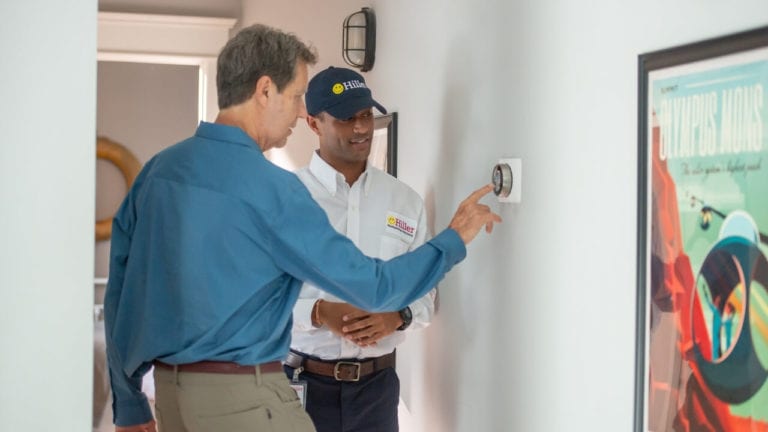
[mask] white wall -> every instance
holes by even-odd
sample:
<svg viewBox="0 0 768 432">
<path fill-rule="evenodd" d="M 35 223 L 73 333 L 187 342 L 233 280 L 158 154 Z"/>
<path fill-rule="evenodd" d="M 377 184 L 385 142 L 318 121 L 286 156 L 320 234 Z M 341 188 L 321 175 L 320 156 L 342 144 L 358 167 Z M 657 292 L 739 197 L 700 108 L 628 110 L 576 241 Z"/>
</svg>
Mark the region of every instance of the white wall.
<svg viewBox="0 0 768 432">
<path fill-rule="evenodd" d="M 65 2 L 49 1 L 0 1 L 0 54 L 0 118 L 3 126 L 0 144 L 0 324 L 0 429 L 11 431 L 90 431 L 92 385 L 94 185 L 95 151 L 96 1 Z"/>
<path fill-rule="evenodd" d="M 768 24 L 768 7 L 764 0 L 715 1 L 705 0 L 626 2 L 599 0 L 589 2 L 555 1 L 524 2 L 456 0 L 448 8 L 443 1 L 374 0 L 378 22 L 377 59 L 368 83 L 400 113 L 398 176 L 421 192 L 432 206 L 436 228 L 445 227 L 459 201 L 474 188 L 489 181 L 491 166 L 501 157 L 523 158 L 523 204 L 501 206 L 486 199 L 506 220 L 490 238 L 482 234 L 470 247 L 468 259 L 448 275 L 441 287 L 441 306 L 436 323 L 427 330 L 424 360 L 417 366 L 424 374 L 413 374 L 415 394 L 410 408 L 421 431 L 627 431 L 632 429 L 635 334 L 635 274 L 637 111 L 637 56 L 642 53 Z"/>
</svg>

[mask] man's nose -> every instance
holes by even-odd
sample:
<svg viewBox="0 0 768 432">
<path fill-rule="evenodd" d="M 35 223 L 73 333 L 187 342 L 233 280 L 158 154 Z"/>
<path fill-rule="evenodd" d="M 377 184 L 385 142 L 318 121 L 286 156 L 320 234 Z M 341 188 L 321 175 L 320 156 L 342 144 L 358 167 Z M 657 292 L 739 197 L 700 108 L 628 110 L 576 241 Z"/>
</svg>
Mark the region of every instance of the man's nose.
<svg viewBox="0 0 768 432">
<path fill-rule="evenodd" d="M 306 118 L 308 114 L 306 108 L 305 101 L 304 103 L 303 98 L 299 105 L 299 110 L 297 115 L 297 119 L 298 118 L 306 119 Z"/>
<path fill-rule="evenodd" d="M 370 122 L 364 119 L 358 118 L 356 118 L 352 121 L 354 121 L 353 127 L 353 131 L 356 133 L 362 133 L 367 132 L 370 127 Z"/>
</svg>

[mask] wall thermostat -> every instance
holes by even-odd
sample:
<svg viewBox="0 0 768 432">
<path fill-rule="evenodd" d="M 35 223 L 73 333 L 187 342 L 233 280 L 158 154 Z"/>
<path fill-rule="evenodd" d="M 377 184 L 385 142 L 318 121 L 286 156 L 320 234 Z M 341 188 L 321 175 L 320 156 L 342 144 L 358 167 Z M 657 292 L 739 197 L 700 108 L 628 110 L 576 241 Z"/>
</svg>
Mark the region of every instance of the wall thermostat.
<svg viewBox="0 0 768 432">
<path fill-rule="evenodd" d="M 498 202 L 514 202 L 519 203 L 521 200 L 521 159 L 500 159 L 498 163 L 492 168 L 492 180 L 494 194 L 498 197 Z"/>
<path fill-rule="evenodd" d="M 508 197 L 511 191 L 513 182 L 513 177 L 511 169 L 509 165 L 505 163 L 499 163 L 494 166 L 492 174 L 492 182 L 494 186 L 494 195 L 504 198 Z"/>
</svg>

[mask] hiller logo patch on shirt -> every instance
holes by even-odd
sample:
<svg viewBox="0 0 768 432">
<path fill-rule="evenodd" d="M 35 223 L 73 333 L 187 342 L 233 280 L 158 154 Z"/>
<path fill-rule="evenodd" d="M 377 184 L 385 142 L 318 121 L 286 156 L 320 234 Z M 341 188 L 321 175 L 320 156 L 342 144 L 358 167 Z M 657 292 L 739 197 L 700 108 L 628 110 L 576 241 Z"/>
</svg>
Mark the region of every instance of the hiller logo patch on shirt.
<svg viewBox="0 0 768 432">
<path fill-rule="evenodd" d="M 388 212 L 386 222 L 388 227 L 396 230 L 401 233 L 406 235 L 411 238 L 415 236 L 416 225 L 415 221 L 393 212 Z"/>
</svg>

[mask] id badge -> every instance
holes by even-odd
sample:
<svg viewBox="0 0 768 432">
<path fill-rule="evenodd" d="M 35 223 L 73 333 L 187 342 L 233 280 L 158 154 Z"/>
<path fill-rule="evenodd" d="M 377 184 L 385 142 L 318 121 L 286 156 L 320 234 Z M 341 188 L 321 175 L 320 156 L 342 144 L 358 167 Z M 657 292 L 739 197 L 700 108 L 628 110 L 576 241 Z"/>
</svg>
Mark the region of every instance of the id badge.
<svg viewBox="0 0 768 432">
<path fill-rule="evenodd" d="M 290 384 L 291 388 L 293 388 L 297 395 L 301 403 L 302 408 L 306 409 L 305 402 L 306 404 L 306 395 L 308 386 L 308 382 L 303 380 L 298 380 L 296 381 L 291 381 Z"/>
</svg>

